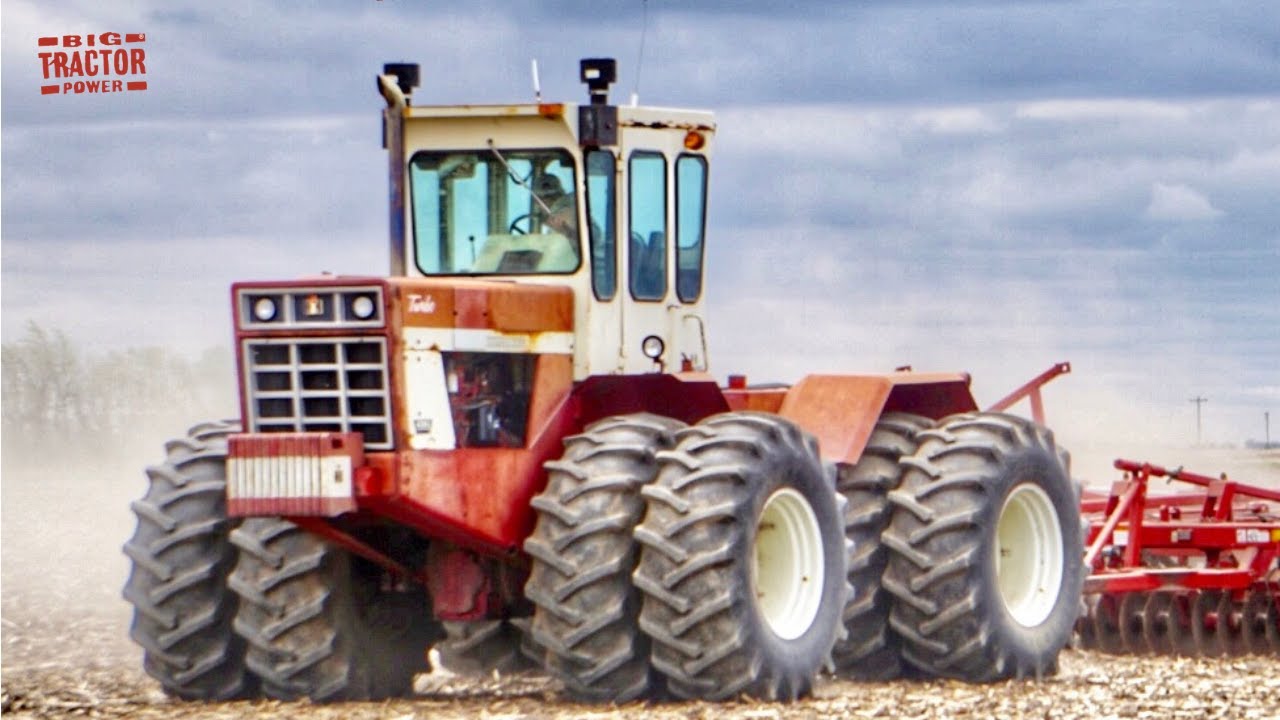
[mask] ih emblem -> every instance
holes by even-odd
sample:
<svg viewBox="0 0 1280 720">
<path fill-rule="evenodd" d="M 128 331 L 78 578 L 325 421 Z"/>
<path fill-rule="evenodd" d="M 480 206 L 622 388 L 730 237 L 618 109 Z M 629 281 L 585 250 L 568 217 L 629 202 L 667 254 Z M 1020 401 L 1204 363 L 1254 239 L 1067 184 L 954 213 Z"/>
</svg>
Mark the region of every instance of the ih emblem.
<svg viewBox="0 0 1280 720">
<path fill-rule="evenodd" d="M 313 294 L 305 298 L 304 314 L 308 316 L 319 316 L 324 314 L 324 304 L 322 298 L 317 295 Z"/>
</svg>

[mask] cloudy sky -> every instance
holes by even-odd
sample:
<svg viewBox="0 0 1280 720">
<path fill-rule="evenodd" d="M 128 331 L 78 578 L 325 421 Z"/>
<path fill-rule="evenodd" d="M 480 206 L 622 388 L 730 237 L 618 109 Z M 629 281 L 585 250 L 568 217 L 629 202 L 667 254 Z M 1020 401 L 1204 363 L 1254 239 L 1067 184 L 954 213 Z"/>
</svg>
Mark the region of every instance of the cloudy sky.
<svg viewBox="0 0 1280 720">
<path fill-rule="evenodd" d="M 248 1 L 6 0 L 0 15 L 2 86 L 2 326 L 5 342 L 20 337 L 29 320 L 61 330 L 92 351 L 147 343 L 192 353 L 228 342 L 227 284 L 236 279 L 286 278 L 323 271 L 385 273 L 385 184 L 374 76 L 385 61 L 417 61 L 424 67 L 419 103 L 505 102 L 531 99 L 529 60 L 539 60 L 544 97 L 579 101 L 576 60 L 586 56 L 617 56 L 621 78 L 614 97 L 716 110 L 720 127 L 713 170 L 708 283 L 713 367 L 719 375 L 745 370 L 755 380 L 791 380 L 809 371 L 887 371 L 898 365 L 973 371 L 979 401 L 989 401 L 1058 360 L 1073 361 L 1074 375 L 1057 381 L 1047 396 L 1051 423 L 1071 437 L 1194 440 L 1196 396 L 1203 396 L 1206 441 L 1262 439 L 1264 412 L 1272 412 L 1272 438 L 1280 437 L 1280 22 L 1273 2 L 924 2 L 540 2 L 409 0 Z M 37 37 L 106 32 L 145 33 L 148 90 L 107 95 L 43 95 Z"/>
</svg>

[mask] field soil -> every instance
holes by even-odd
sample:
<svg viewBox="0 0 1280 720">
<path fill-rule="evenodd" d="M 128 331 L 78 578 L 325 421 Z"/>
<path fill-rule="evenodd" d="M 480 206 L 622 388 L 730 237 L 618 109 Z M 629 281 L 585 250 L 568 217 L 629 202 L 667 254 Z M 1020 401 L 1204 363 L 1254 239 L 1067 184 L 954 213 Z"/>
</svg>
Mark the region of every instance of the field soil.
<svg viewBox="0 0 1280 720">
<path fill-rule="evenodd" d="M 195 704 L 168 699 L 141 670 L 141 652 L 128 640 L 129 608 L 119 595 L 129 568 L 119 549 L 134 529 L 128 503 L 143 492 L 142 462 L 107 460 L 44 471 L 6 459 L 0 489 L 0 606 L 0 671 L 3 715 L 15 718 L 91 717 L 114 718 L 309 718 L 313 719 L 518 718 L 831 718 L 1280 718 L 1280 658 L 1241 657 L 1209 660 L 1162 657 L 1114 657 L 1072 650 L 1063 654 L 1060 674 L 1043 680 L 971 685 L 946 681 L 870 683 L 823 680 L 812 698 L 789 705 L 753 702 L 604 706 L 569 703 L 555 682 L 540 675 L 464 678 L 441 673 L 419 676 L 416 697 L 388 702 L 321 705 L 269 701 Z M 1280 455 L 1223 450 L 1220 459 L 1240 466 L 1231 475 L 1280 488 Z M 1188 469 L 1215 470 L 1188 462 Z"/>
</svg>

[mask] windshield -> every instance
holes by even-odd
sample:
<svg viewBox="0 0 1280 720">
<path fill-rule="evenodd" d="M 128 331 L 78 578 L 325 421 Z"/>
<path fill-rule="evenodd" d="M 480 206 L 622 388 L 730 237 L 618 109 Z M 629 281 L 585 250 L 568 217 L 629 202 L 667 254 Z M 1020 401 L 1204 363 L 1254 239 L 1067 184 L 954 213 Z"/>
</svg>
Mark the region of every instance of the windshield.
<svg viewBox="0 0 1280 720">
<path fill-rule="evenodd" d="M 416 263 L 424 275 L 482 274 L 548 274 L 573 272 L 579 265 L 576 188 L 572 156 L 565 150 L 491 150 L 416 153 L 409 164 Z"/>
</svg>

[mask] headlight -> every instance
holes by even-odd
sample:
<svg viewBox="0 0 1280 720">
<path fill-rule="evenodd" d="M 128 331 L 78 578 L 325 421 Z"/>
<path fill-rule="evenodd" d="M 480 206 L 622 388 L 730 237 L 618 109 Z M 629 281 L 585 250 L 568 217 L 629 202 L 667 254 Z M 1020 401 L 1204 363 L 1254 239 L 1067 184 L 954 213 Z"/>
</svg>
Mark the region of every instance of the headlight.
<svg viewBox="0 0 1280 720">
<path fill-rule="evenodd" d="M 268 322 L 274 319 L 278 312 L 275 300 L 269 297 L 259 297 L 254 302 L 252 308 L 253 314 L 256 319 L 261 322 Z"/>
<path fill-rule="evenodd" d="M 665 345 L 662 339 L 657 336 L 652 335 L 645 338 L 642 342 L 642 350 L 643 354 L 653 360 L 659 359 L 662 355 L 665 349 Z"/>
<path fill-rule="evenodd" d="M 351 311 L 354 316 L 359 319 L 364 320 L 370 319 L 374 315 L 376 308 L 373 299 L 366 295 L 361 295 L 354 298 L 351 303 Z"/>
</svg>

